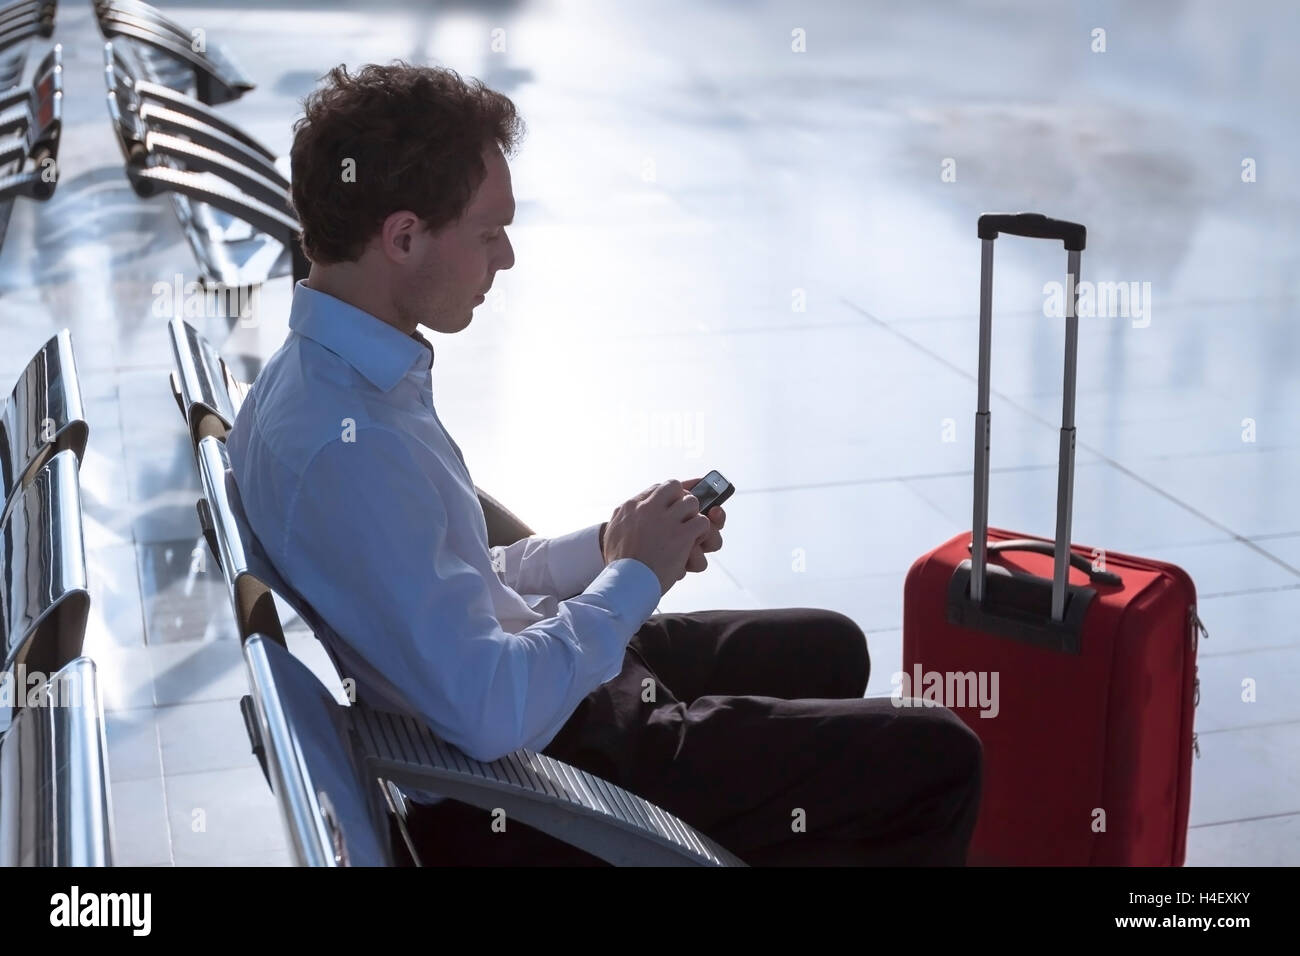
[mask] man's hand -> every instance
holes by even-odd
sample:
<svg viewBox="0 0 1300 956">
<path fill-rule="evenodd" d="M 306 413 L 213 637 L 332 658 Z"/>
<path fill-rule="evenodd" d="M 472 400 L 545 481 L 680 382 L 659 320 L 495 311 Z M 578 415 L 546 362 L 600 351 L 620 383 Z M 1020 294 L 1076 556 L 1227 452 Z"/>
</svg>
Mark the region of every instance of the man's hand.
<svg viewBox="0 0 1300 956">
<path fill-rule="evenodd" d="M 658 576 L 662 595 L 687 573 L 695 549 L 700 548 L 712 532 L 712 521 L 698 512 L 698 503 L 678 481 L 670 480 L 649 488 L 616 508 L 605 526 L 602 547 L 604 560 L 609 564 L 624 557 L 635 558 L 648 566 Z"/>
<path fill-rule="evenodd" d="M 711 526 L 709 530 L 697 538 L 686 564 L 686 571 L 691 572 L 699 572 L 705 570 L 708 565 L 705 553 L 717 551 L 722 547 L 722 537 L 720 532 L 725 523 L 726 515 L 723 506 L 715 506 L 706 514 Z M 688 492 L 703 480 L 702 476 L 696 478 L 680 482 Z"/>
</svg>

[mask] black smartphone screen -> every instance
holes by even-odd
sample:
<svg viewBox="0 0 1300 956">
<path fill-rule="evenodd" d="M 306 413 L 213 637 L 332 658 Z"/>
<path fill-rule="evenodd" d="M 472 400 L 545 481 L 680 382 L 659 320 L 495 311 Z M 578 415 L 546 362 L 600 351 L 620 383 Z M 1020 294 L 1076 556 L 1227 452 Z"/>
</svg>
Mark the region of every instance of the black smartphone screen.
<svg viewBox="0 0 1300 956">
<path fill-rule="evenodd" d="M 689 492 L 699 500 L 699 513 L 706 513 L 709 509 L 726 501 L 734 491 L 734 486 L 718 472 L 714 469 L 693 488 Z"/>
</svg>

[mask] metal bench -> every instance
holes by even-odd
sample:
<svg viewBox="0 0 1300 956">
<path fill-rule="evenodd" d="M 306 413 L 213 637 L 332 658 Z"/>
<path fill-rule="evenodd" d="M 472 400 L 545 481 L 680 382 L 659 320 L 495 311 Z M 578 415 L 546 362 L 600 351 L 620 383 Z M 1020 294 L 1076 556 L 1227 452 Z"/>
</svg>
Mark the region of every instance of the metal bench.
<svg viewBox="0 0 1300 956">
<path fill-rule="evenodd" d="M 164 85 L 139 78 L 136 70 L 111 42 L 105 45 L 106 86 L 115 99 L 128 109 L 137 113 L 145 128 L 185 136 L 202 145 L 228 152 L 288 189 L 288 181 L 277 168 L 275 154 L 227 119 L 218 111 L 185 94 Z"/>
<path fill-rule="evenodd" d="M 106 866 L 112 863 L 111 809 L 103 712 L 93 661 L 80 656 L 89 609 L 81 514 L 79 464 L 88 436 L 69 332 L 65 329 L 49 340 L 29 363 L 0 414 L 0 475 L 6 502 L 0 520 L 0 680 L 4 698 L 0 711 L 5 727 L 0 740 L 0 866 Z"/>
<path fill-rule="evenodd" d="M 0 866 L 111 866 L 114 858 L 107 746 L 102 704 L 93 661 L 81 656 L 62 667 L 40 690 L 36 705 L 20 709 L 0 740 Z"/>
<path fill-rule="evenodd" d="M 213 435 L 224 440 L 230 429 L 248 387 L 235 379 L 225 361 L 202 335 L 180 317 L 169 320 L 168 328 L 176 369 L 170 376 L 171 389 L 195 446 L 202 437 Z"/>
<path fill-rule="evenodd" d="M 8 90 L 18 85 L 22 80 L 28 52 L 32 41 L 37 37 L 48 37 L 53 34 L 56 0 L 23 0 L 0 8 L 0 90 Z"/>
<path fill-rule="evenodd" d="M 269 151 L 198 101 L 137 77 L 112 43 L 104 47 L 107 106 L 123 153 L 127 176 L 137 194 L 145 198 L 164 193 L 170 195 L 184 233 L 199 264 L 201 277 L 210 287 L 249 288 L 276 277 L 289 275 L 296 281 L 307 276 L 310 266 L 297 240 L 302 229 L 292 211 L 290 187 Z"/>
<path fill-rule="evenodd" d="M 622 788 L 542 754 L 521 750 L 490 764 L 473 760 L 439 739 L 411 717 L 357 706 L 339 706 L 312 673 L 286 649 L 257 634 L 244 643 L 244 655 L 265 759 L 298 864 L 307 866 L 394 865 L 387 832 L 374 792 L 376 780 L 433 789 L 486 810 L 502 809 L 510 819 L 532 826 L 615 865 L 744 865 L 740 861 L 679 819 Z"/>
<path fill-rule="evenodd" d="M 31 88 L 16 87 L 0 94 L 0 245 L 6 233 L 14 199 L 20 196 L 43 201 L 53 196 L 58 180 L 57 161 L 62 119 L 62 47 L 56 44 L 39 65 Z"/>
<path fill-rule="evenodd" d="M 491 763 L 475 760 L 441 739 L 415 718 L 358 702 L 349 707 L 337 704 L 324 688 L 285 648 L 282 635 L 262 635 L 252 621 L 257 609 L 249 606 L 250 581 L 296 604 L 301 601 L 267 564 L 250 565 L 255 549 L 234 504 L 234 484 L 224 443 L 214 435 L 200 439 L 196 456 L 216 551 L 245 644 L 252 694 L 251 706 L 241 703 L 255 752 L 261 750 L 266 774 L 278 798 L 299 863 L 335 865 L 348 860 L 349 833 L 341 830 L 340 806 L 352 820 L 365 809 L 364 819 L 372 820 L 379 793 L 392 798 L 391 786 L 438 793 L 485 810 L 501 809 L 515 819 L 617 865 L 742 865 L 740 861 L 683 821 L 624 789 L 542 754 L 520 750 Z M 303 797 L 324 792 L 334 810 L 333 821 L 321 803 Z M 343 780 L 342 790 L 321 789 L 320 778 Z M 379 838 L 374 826 L 365 825 L 367 845 Z M 360 768 L 354 781 L 341 772 L 348 764 Z M 293 689 L 285 698 L 272 692 L 279 686 Z"/>
<path fill-rule="evenodd" d="M 21 667 L 30 672 L 52 673 L 81 655 L 90 602 L 87 584 L 77 457 L 70 449 L 53 455 L 18 493 L 0 529 L 0 641 L 4 672 Z M 22 694 L 14 700 L 14 707 L 22 706 Z"/>
<path fill-rule="evenodd" d="M 22 78 L 25 68 L 29 42 L 25 39 L 6 46 L 0 46 L 0 90 L 8 90 L 18 85 Z"/>
<path fill-rule="evenodd" d="M 215 105 L 235 100 L 256 87 L 223 46 L 207 42 L 205 32 L 184 29 L 149 4 L 132 0 L 94 0 L 94 9 L 100 32 L 106 40 L 120 39 L 133 45 L 145 77 L 184 92 L 192 91 L 195 98 L 207 105 Z"/>
<path fill-rule="evenodd" d="M 56 5 L 55 0 L 22 0 L 0 8 L 0 90 L 16 85 L 20 81 L 28 45 L 36 36 L 47 38 L 53 34 Z"/>
<path fill-rule="evenodd" d="M 0 522 L 4 518 L 16 493 L 52 455 L 66 449 L 73 450 L 78 460 L 83 456 L 89 434 L 77 373 L 70 332 L 64 329 L 48 340 L 25 367 L 0 413 Z"/>
<path fill-rule="evenodd" d="M 385 807 L 375 786 L 368 783 L 363 757 L 357 751 L 345 719 L 346 714 L 316 677 L 280 644 L 255 633 L 243 645 L 251 693 L 246 699 L 254 708 L 249 731 L 261 744 L 264 769 L 281 811 L 296 863 L 302 866 L 395 866 Z"/>
<path fill-rule="evenodd" d="M 0 8 L 0 43 L 11 41 L 9 34 L 21 34 L 25 37 L 37 35 L 47 38 L 53 34 L 57 4 L 56 0 L 20 0 Z"/>
</svg>

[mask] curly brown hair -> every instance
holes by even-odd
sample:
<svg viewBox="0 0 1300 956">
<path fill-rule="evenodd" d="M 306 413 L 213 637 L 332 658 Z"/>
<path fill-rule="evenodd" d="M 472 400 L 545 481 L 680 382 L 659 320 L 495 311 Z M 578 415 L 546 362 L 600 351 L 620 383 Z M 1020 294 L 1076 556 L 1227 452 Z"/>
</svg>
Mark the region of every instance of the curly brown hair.
<svg viewBox="0 0 1300 956">
<path fill-rule="evenodd" d="M 481 154 L 492 141 L 509 157 L 517 147 L 526 129 L 511 100 L 475 79 L 465 80 L 451 68 L 415 66 L 400 60 L 390 65 L 367 64 L 353 75 L 341 64 L 324 76 L 325 83 L 304 100 L 304 114 L 295 124 L 291 158 L 292 204 L 302 227 L 301 244 L 308 259 L 323 264 L 356 260 L 390 213 L 406 208 L 418 215 L 432 232 L 460 218 L 487 172 Z"/>
</svg>

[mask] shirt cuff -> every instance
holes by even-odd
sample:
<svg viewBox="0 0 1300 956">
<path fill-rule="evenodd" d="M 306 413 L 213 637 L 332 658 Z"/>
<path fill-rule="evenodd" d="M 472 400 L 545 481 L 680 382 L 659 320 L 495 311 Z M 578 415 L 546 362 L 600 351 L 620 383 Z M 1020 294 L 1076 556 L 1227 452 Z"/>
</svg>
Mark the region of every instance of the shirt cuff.
<svg viewBox="0 0 1300 956">
<path fill-rule="evenodd" d="M 620 558 L 605 566 L 586 590 L 587 593 L 596 593 L 604 595 L 628 627 L 625 643 L 654 612 L 663 595 L 658 577 L 650 567 L 638 559 L 630 558 Z M 616 666 L 612 674 L 603 675 L 603 679 L 608 679 L 619 671 Z"/>
<path fill-rule="evenodd" d="M 547 566 L 558 600 L 564 600 L 584 592 L 606 565 L 600 548 L 599 537 L 601 522 L 574 532 L 547 539 Z"/>
</svg>

